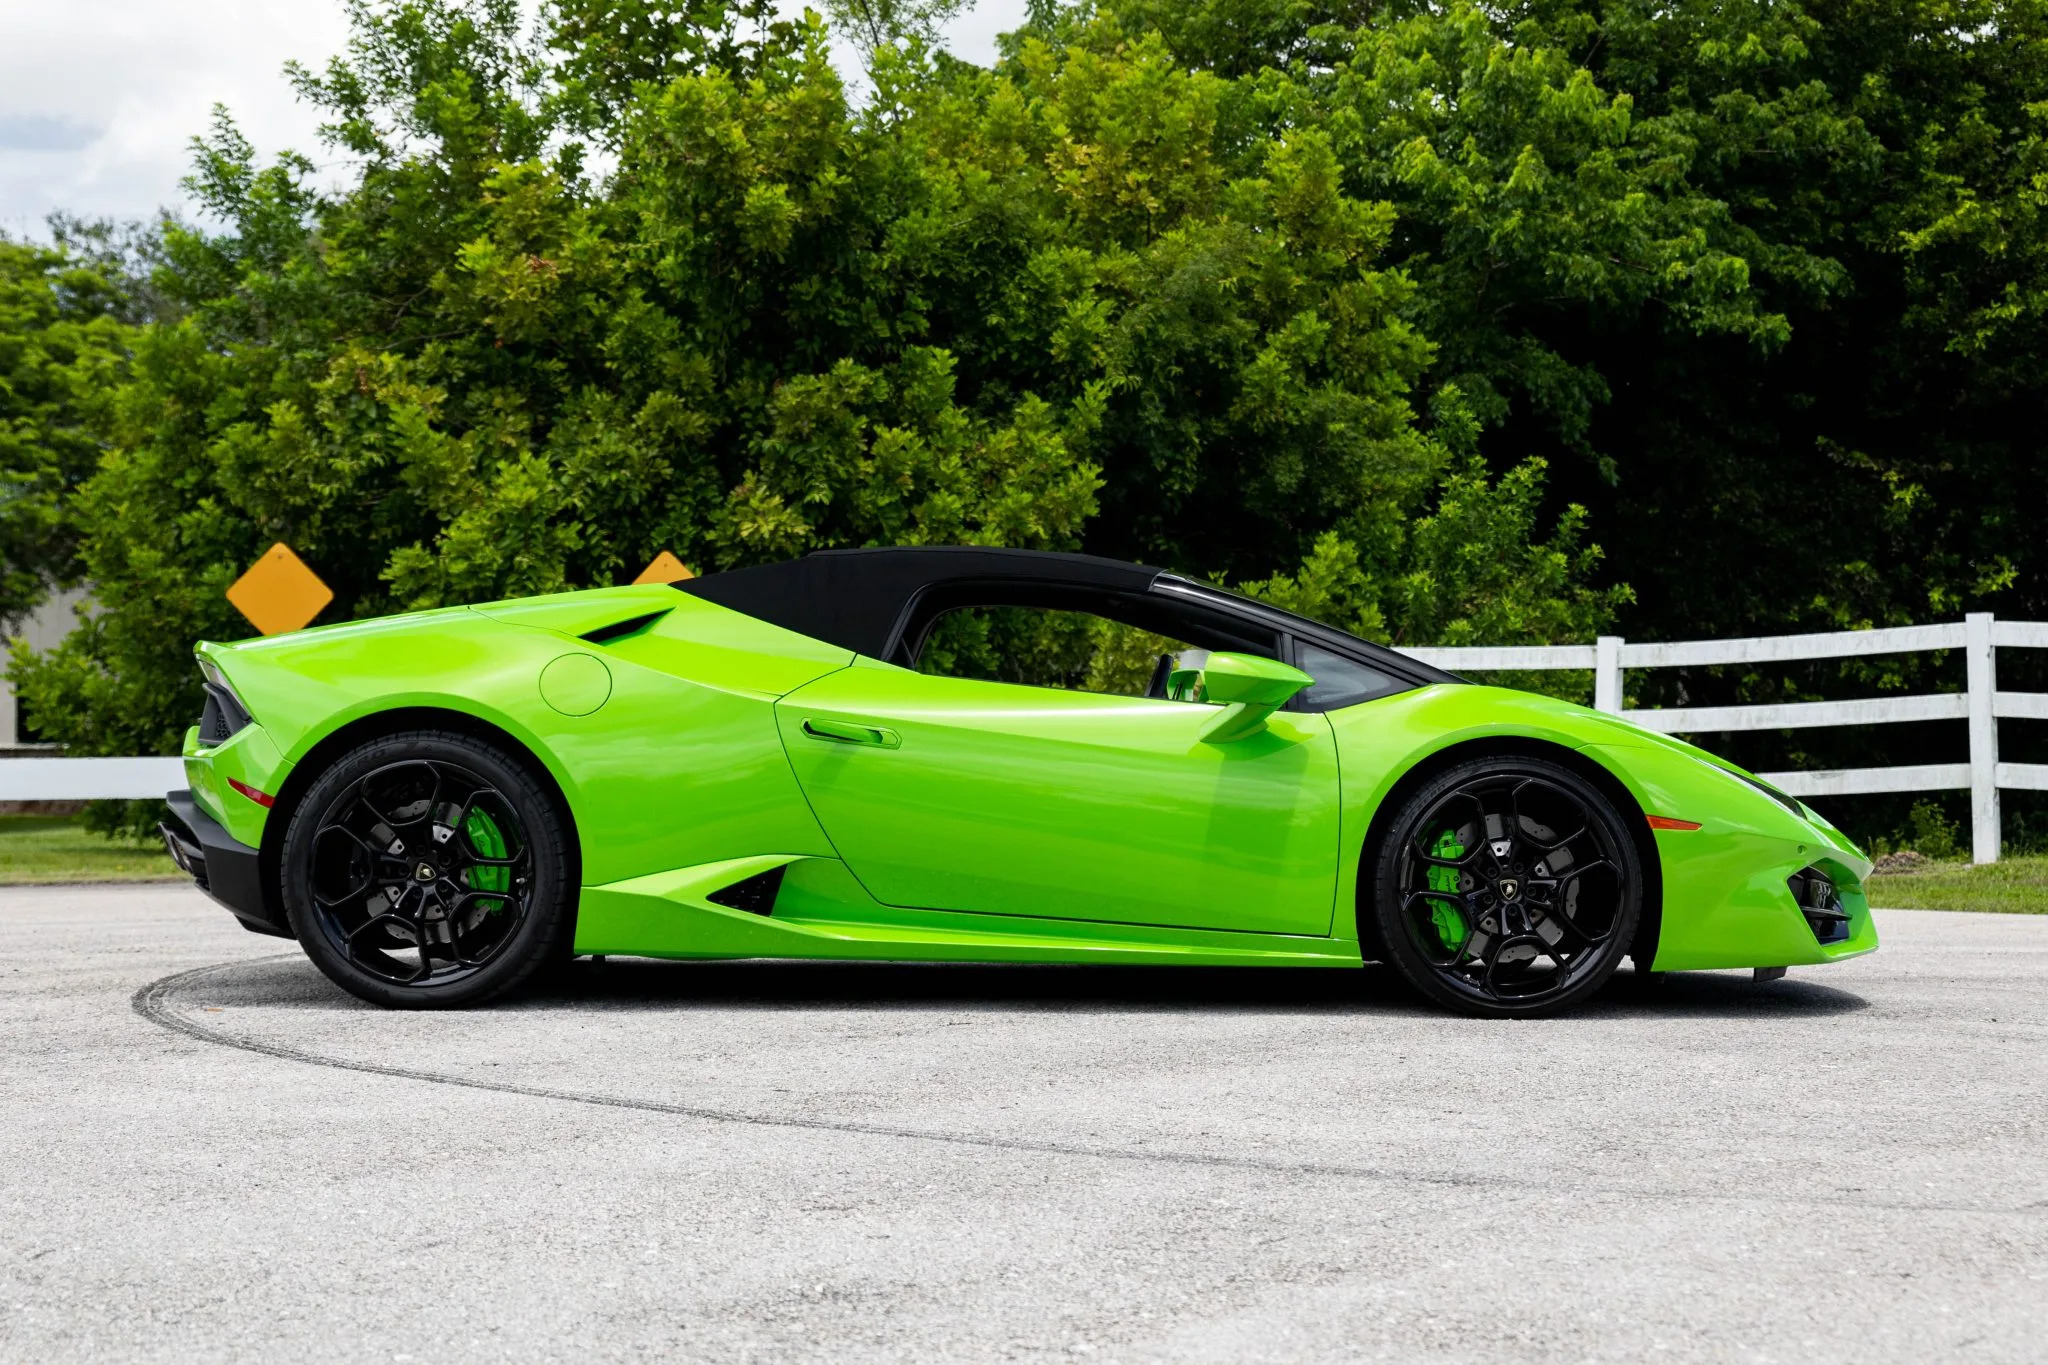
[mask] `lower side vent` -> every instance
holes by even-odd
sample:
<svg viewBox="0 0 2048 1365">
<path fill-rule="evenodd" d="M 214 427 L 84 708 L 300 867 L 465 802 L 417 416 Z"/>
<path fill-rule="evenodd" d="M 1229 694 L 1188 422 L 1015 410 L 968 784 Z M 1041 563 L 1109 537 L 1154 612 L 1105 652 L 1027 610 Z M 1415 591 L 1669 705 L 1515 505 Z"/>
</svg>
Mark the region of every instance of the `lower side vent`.
<svg viewBox="0 0 2048 1365">
<path fill-rule="evenodd" d="M 1802 913 L 1819 943 L 1824 945 L 1846 941 L 1850 936 L 1849 917 L 1836 887 L 1829 875 L 1815 867 L 1809 867 L 1788 878 L 1788 884 Z"/>
<path fill-rule="evenodd" d="M 709 894 L 706 899 L 717 904 L 765 916 L 771 914 L 786 871 L 786 864 L 732 884 Z"/>
</svg>

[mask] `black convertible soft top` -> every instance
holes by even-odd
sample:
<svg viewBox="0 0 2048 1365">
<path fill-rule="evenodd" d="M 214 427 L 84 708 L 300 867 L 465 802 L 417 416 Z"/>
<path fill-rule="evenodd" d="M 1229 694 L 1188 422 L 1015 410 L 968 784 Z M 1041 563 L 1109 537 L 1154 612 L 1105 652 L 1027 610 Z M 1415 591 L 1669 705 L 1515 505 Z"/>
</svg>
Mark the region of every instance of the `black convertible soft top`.
<svg viewBox="0 0 2048 1365">
<path fill-rule="evenodd" d="M 1143 594 L 1160 575 L 1160 570 L 1088 555 L 981 547 L 894 547 L 818 551 L 796 560 L 719 573 L 675 584 L 683 591 L 780 626 L 876 658 L 887 658 L 913 601 L 932 588 L 964 582 L 1037 583 Z"/>
<path fill-rule="evenodd" d="M 1232 637 L 1244 629 L 1314 641 L 1413 684 L 1462 681 L 1453 675 L 1346 633 L 1264 604 L 1200 585 L 1152 567 L 1081 554 L 980 547 L 889 547 L 818 551 L 796 560 L 718 573 L 674 584 L 679 590 L 782 627 L 878 659 L 910 663 L 936 615 L 959 589 L 999 589 L 994 596 L 1022 605 L 1048 593 L 1052 599 L 1093 596 L 1126 604 L 1120 615 L 1179 638 L 1200 638 L 1184 626 L 1192 619 L 1204 619 L 1223 634 L 1206 647 L 1241 648 Z"/>
</svg>

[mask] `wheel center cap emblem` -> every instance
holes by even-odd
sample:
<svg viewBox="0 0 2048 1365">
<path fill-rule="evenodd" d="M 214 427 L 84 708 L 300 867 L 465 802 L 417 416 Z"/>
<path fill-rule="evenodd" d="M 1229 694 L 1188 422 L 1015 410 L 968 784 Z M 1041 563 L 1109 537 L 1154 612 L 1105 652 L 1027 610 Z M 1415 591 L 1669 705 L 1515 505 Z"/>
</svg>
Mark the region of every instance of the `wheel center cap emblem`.
<svg viewBox="0 0 2048 1365">
<path fill-rule="evenodd" d="M 415 875 L 416 880 L 423 882 L 429 882 L 434 880 L 436 876 L 435 868 L 424 862 L 416 866 Z"/>
<path fill-rule="evenodd" d="M 1518 897 L 1520 888 L 1518 880 L 1510 879 L 1503 879 L 1498 884 L 1499 894 L 1504 901 L 1515 901 Z"/>
</svg>

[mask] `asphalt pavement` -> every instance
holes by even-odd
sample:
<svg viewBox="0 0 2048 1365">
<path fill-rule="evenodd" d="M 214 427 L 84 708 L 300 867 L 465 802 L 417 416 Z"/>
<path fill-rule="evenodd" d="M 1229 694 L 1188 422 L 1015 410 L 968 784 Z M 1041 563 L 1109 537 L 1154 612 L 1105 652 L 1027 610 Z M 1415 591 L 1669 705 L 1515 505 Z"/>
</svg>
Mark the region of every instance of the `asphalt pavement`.
<svg viewBox="0 0 2048 1365">
<path fill-rule="evenodd" d="M 1451 1018 L 1410 1003 L 1385 972 L 611 962 L 517 1004 L 460 1014 L 381 1013 L 333 990 L 286 942 L 252 936 L 190 888 L 160 885 L 0 890 L 0 1361 L 983 1361 L 2044 1361 L 2048 1351 L 2048 918 L 1882 912 L 1879 954 L 1757 986 L 1745 972 L 1675 975 L 1654 988 L 1623 981 L 1572 1017 L 1500 1024 Z"/>
</svg>

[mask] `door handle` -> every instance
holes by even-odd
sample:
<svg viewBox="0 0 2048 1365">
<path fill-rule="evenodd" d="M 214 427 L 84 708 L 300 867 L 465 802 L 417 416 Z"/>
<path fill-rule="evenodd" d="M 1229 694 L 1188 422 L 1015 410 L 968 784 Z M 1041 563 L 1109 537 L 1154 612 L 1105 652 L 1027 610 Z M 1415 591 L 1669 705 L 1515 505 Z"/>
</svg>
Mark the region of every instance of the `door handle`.
<svg viewBox="0 0 2048 1365">
<path fill-rule="evenodd" d="M 901 738 L 895 731 L 879 726 L 821 718 L 804 718 L 801 727 L 807 736 L 826 741 L 886 748 L 900 748 Z"/>
</svg>

